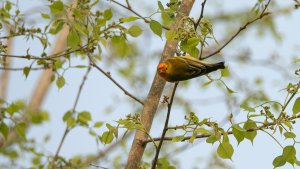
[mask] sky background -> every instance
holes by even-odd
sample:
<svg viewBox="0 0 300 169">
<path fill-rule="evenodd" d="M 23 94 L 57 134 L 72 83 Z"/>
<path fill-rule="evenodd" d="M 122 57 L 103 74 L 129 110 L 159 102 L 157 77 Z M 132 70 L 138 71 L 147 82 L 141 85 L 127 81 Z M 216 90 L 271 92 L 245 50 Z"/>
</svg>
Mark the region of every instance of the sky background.
<svg viewBox="0 0 300 169">
<path fill-rule="evenodd" d="M 251 25 L 244 35 L 237 38 L 221 52 L 222 58 L 238 77 L 251 83 L 258 76 L 266 81 L 262 87 L 269 95 L 271 100 L 283 101 L 286 94 L 282 89 L 286 87 L 288 81 L 282 81 L 285 76 L 273 70 L 263 66 L 249 65 L 241 65 L 230 58 L 238 55 L 246 48 L 250 49 L 252 59 L 264 59 L 273 54 L 280 55 L 279 62 L 285 65 L 290 65 L 292 56 L 299 56 L 300 44 L 300 33 L 299 10 L 294 10 L 291 15 L 276 16 L 276 26 L 282 37 L 282 41 L 277 41 L 268 33 L 261 37 L 257 37 L 257 27 Z M 134 113 L 140 107 L 136 103 L 132 104 L 132 100 L 121 91 L 106 77 L 96 70 L 92 70 L 85 85 L 78 104 L 77 111 L 89 110 L 92 114 L 93 120 L 98 121 L 104 121 L 115 125 L 114 120 L 121 118 L 130 113 Z M 42 107 L 50 113 L 51 120 L 37 127 L 32 127 L 29 132 L 28 138 L 36 138 L 47 152 L 54 154 L 64 131 L 65 125 L 62 120 L 63 114 L 72 108 L 80 84 L 86 70 L 80 69 L 71 69 L 65 73 L 66 85 L 60 90 L 53 84 Z M 230 139 L 235 151 L 231 162 L 227 159 L 227 163 L 238 169 L 273 168 L 272 162 L 275 157 L 281 154 L 282 150 L 272 138 L 264 133 L 259 132 L 253 144 L 249 141 L 243 141 L 239 146 L 232 135 Z M 182 96 L 192 103 L 193 110 L 201 118 L 211 118 L 216 121 L 222 121 L 228 112 L 223 101 L 219 101 L 215 103 L 200 103 L 207 98 L 215 98 L 224 97 L 224 93 L 214 87 L 203 88 L 200 83 L 207 80 L 203 76 L 204 80 L 191 80 L 192 85 L 187 89 L 180 86 L 176 95 Z M 131 92 L 137 94 L 139 98 L 145 98 L 152 81 L 161 52 L 165 43 L 165 38 L 161 39 L 151 33 L 149 28 L 145 26 L 143 36 L 138 39 L 128 39 L 139 42 L 142 46 L 143 53 L 157 51 L 158 55 L 145 65 L 148 72 L 149 80 L 143 89 L 133 88 L 127 80 L 119 76 L 117 72 L 108 65 L 100 62 L 99 66 L 112 73 L 112 76 Z M 90 137 L 86 129 L 77 127 L 68 134 L 61 151 L 61 156 L 70 157 L 77 154 L 81 155 L 93 153 L 106 147 L 102 145 L 97 146 L 94 137 Z M 202 140 L 198 140 L 193 144 L 189 144 L 187 150 L 171 155 L 174 160 L 180 162 L 180 168 L 192 168 L 196 166 L 201 169 L 216 149 L 218 144 L 211 145 Z M 27 80 L 21 72 L 11 72 L 7 102 L 11 102 L 17 99 L 23 99 L 28 101 L 39 77 L 40 72 L 31 71 Z M 204 16 L 213 14 L 217 12 L 228 12 L 233 10 L 250 11 L 256 0 L 243 1 L 233 0 L 224 1 L 216 0 L 207 2 Z M 28 43 L 22 38 L 16 38 L 12 55 L 24 54 L 29 46 L 32 53 L 40 54 L 41 48 L 34 40 Z M 156 10 L 156 1 L 147 1 L 142 4 L 137 4 L 138 1 L 132 1 L 132 7 L 145 16 Z M 151 132 L 152 136 L 160 136 L 162 130 L 166 112 L 166 105 L 155 118 Z M 21 11 L 30 10 L 37 6 L 36 11 L 48 10 L 44 1 L 34 0 L 30 1 L 18 1 Z M 183 123 L 185 109 L 174 105 L 171 117 L 170 126 Z M 214 26 L 215 37 L 220 40 L 227 36 L 229 31 L 226 23 L 222 22 Z M 197 0 L 190 15 L 199 17 L 201 2 Z M 165 152 L 171 152 L 175 148 L 189 143 L 179 143 L 163 144 L 169 149 Z M 108 157 L 99 162 L 101 166 L 110 168 L 111 157 Z M 23 67 L 26 61 L 14 59 L 12 67 Z M 238 109 L 239 114 L 235 121 L 244 121 L 246 112 Z M 293 0 L 288 1 L 275 1 L 281 6 L 293 6 Z M 43 144 L 43 136 L 51 134 L 51 139 L 47 144 Z M 72 65 L 88 63 L 79 59 L 72 60 Z M 235 89 L 236 84 L 226 79 L 226 84 Z M 125 157 L 129 149 L 114 152 L 114 154 L 121 153 Z M 232 29 L 237 30 L 242 23 L 232 24 Z M 236 91 L 237 98 L 242 98 L 245 93 Z M 286 145 L 290 145 L 288 141 L 283 142 L 284 138 L 276 137 Z M 291 165 L 287 164 L 282 169 L 293 169 Z M 101 4 L 111 6 L 108 1 L 100 1 Z M 290 69 L 289 73 L 293 76 L 294 69 Z M 215 5 L 209 3 L 219 3 L 217 10 Z M 291 113 L 291 105 L 286 110 Z M 300 133 L 299 128 L 295 128 L 295 132 Z M 133 16 L 129 12 L 124 16 Z M 131 146 L 131 139 L 126 143 Z M 42 21 L 37 25 L 44 25 Z M 151 144 L 147 148 L 154 148 Z M 296 77 L 291 81 L 296 82 Z M 52 42 L 56 42 L 54 36 Z M 257 87 L 253 83 L 253 88 Z M 296 146 L 299 151 L 300 146 Z M 296 157 L 300 158 L 299 153 Z"/>
</svg>

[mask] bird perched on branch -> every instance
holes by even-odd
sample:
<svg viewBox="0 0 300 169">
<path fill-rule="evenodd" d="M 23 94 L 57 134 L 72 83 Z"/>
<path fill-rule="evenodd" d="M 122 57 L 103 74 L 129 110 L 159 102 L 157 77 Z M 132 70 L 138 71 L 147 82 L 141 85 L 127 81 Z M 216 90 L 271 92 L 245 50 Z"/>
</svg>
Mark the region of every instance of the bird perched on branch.
<svg viewBox="0 0 300 169">
<path fill-rule="evenodd" d="M 157 70 L 159 75 L 167 81 L 171 82 L 175 82 L 182 81 L 190 79 L 204 75 L 217 70 L 220 69 L 225 69 L 224 62 L 214 63 L 208 63 L 197 59 L 188 55 L 185 56 L 178 56 L 167 59 L 166 61 L 159 64 L 158 63 Z"/>
</svg>

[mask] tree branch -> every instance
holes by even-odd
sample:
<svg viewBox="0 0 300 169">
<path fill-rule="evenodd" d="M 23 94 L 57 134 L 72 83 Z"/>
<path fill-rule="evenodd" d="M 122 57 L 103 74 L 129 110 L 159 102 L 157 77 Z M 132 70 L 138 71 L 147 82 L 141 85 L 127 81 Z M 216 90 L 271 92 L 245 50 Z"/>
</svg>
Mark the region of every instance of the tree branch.
<svg viewBox="0 0 300 169">
<path fill-rule="evenodd" d="M 78 90 L 73 107 L 71 111 L 73 114 L 76 110 L 76 109 L 81 93 L 84 85 L 87 79 L 89 73 L 91 69 L 91 65 L 87 70 L 83 78 Z M 54 157 L 52 163 L 52 168 L 55 168 L 55 162 L 57 159 L 62 146 L 64 142 L 67 135 L 71 129 L 70 127 L 66 126 L 66 128 L 60 142 Z"/>
<path fill-rule="evenodd" d="M 170 100 L 170 102 L 168 104 L 168 108 L 167 115 L 163 130 L 162 134 L 161 139 L 158 146 L 156 150 L 156 152 L 152 165 L 152 169 L 155 169 L 157 164 L 160 151 L 161 147 L 162 147 L 163 141 L 165 137 L 165 135 L 168 129 L 168 124 L 170 116 L 172 106 L 176 89 L 179 83 L 180 82 L 176 82 L 174 86 Z"/>
<path fill-rule="evenodd" d="M 201 12 L 199 17 L 195 25 L 194 24 L 195 30 L 197 28 L 201 21 L 204 15 L 204 9 L 206 2 L 206 0 L 204 0 L 201 4 Z"/>
<path fill-rule="evenodd" d="M 146 131 L 150 131 L 154 116 L 156 112 L 162 92 L 166 82 L 156 73 L 147 97 L 144 103 L 144 107 L 141 116 L 141 123 Z M 144 140 L 148 140 L 148 136 L 144 131 L 137 130 L 134 138 L 125 168 L 128 169 L 138 168 L 141 162 L 142 157 L 147 144 L 143 144 Z M 177 15 L 174 23 L 170 29 L 175 29 L 179 21 L 185 16 L 189 15 L 191 9 L 194 3 L 194 0 L 183 0 Z M 164 48 L 161 58 L 160 62 L 164 61 L 173 56 L 176 50 L 178 43 L 177 39 L 172 41 L 167 41 Z"/>
<path fill-rule="evenodd" d="M 137 16 L 144 20 L 145 23 L 150 23 L 151 21 L 142 16 L 134 10 L 132 9 L 128 1 L 129 0 L 126 0 L 126 2 L 127 6 L 124 5 L 114 0 L 112 0 L 110 1 L 130 11 L 136 15 Z M 170 30 L 170 28 L 162 25 L 162 27 L 166 30 Z"/>
<path fill-rule="evenodd" d="M 278 124 L 274 122 L 271 123 L 265 124 L 256 128 L 252 128 L 245 131 L 248 132 L 250 132 L 264 129 L 271 126 L 276 125 Z M 157 141 L 161 141 L 162 139 L 162 137 L 159 137 L 155 138 L 149 139 L 142 143 L 145 144 L 146 144 L 150 142 Z M 211 134 L 201 134 L 194 137 L 197 139 L 202 138 L 206 138 L 211 136 Z M 300 114 L 296 115 L 298 116 L 293 116 L 289 118 L 290 121 L 295 119 L 299 119 L 300 118 Z M 163 140 L 166 141 L 171 141 L 175 138 L 173 137 L 164 137 Z M 185 137 L 181 140 L 182 142 L 190 139 L 193 136 L 187 136 Z M 231 131 L 229 131 L 228 134 L 229 135 L 233 134 L 233 132 Z M 221 133 L 222 135 L 224 134 L 222 133 Z"/>
<path fill-rule="evenodd" d="M 244 30 L 251 24 L 257 21 L 258 20 L 259 20 L 268 15 L 272 13 L 270 13 L 266 12 L 265 14 L 265 12 L 271 1 L 272 0 L 269 0 L 265 6 L 265 7 L 260 15 L 254 19 L 249 21 L 241 27 L 240 28 L 229 40 L 218 49 L 214 52 L 202 58 L 202 59 L 206 59 L 216 54 L 217 54 L 224 48 L 234 39 Z"/>
<path fill-rule="evenodd" d="M 132 94 L 130 93 L 124 88 L 115 80 L 112 77 L 109 72 L 105 72 L 103 69 L 98 66 L 97 65 L 89 55 L 88 56 L 92 66 L 98 70 L 108 78 L 120 89 L 124 92 L 124 94 L 130 97 L 142 105 L 144 105 L 144 103 L 139 99 Z"/>
</svg>

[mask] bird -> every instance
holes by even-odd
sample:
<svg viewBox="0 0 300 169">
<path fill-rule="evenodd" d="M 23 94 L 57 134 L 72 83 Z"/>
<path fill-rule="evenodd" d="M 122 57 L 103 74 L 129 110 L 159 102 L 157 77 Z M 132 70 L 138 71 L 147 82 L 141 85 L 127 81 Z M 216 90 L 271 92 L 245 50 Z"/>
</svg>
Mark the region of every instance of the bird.
<svg viewBox="0 0 300 169">
<path fill-rule="evenodd" d="M 184 55 L 186 56 L 177 56 L 170 58 L 163 62 L 158 64 L 157 69 L 158 74 L 164 79 L 169 82 L 177 82 L 187 80 L 201 76 L 217 70 L 220 69 L 224 69 L 225 67 L 224 62 L 212 63 L 205 62 L 201 60 L 195 58 L 189 55 Z"/>
</svg>

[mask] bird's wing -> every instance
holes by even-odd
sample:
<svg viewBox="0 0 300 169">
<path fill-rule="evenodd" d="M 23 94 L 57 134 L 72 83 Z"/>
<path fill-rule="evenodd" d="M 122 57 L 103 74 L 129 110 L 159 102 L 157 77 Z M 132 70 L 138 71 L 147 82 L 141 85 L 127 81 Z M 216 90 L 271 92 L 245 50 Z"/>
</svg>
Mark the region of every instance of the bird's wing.
<svg viewBox="0 0 300 169">
<path fill-rule="evenodd" d="M 193 76 L 197 76 L 205 74 L 207 69 L 206 70 L 206 66 L 209 66 L 209 64 L 205 62 L 199 60 L 195 58 L 188 56 L 179 57 L 182 59 L 186 62 L 187 62 L 189 69 L 189 73 L 190 71 Z"/>
</svg>

